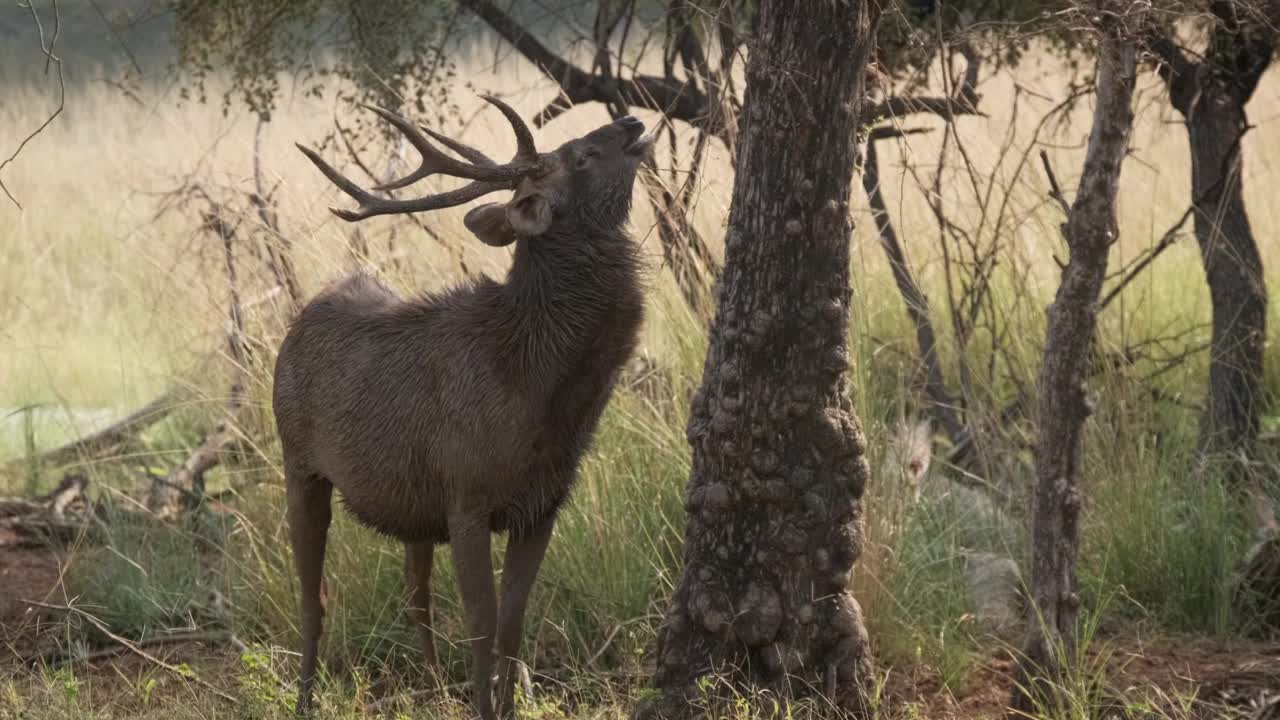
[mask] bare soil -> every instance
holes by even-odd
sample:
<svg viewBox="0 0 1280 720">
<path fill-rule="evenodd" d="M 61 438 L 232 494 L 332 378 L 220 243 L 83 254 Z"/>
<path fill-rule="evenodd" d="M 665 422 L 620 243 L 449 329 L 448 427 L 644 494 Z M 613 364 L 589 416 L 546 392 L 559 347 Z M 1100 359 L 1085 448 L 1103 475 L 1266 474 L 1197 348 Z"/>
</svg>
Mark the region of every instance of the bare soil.
<svg viewBox="0 0 1280 720">
<path fill-rule="evenodd" d="M 39 650 L 55 627 L 49 620 L 50 610 L 28 604 L 28 600 L 60 602 L 62 598 L 61 581 L 63 564 L 53 550 L 41 548 L 26 548 L 6 546 L 0 548 L 0 662 L 15 662 Z M 1 546 L 14 538 L 0 537 Z"/>
</svg>

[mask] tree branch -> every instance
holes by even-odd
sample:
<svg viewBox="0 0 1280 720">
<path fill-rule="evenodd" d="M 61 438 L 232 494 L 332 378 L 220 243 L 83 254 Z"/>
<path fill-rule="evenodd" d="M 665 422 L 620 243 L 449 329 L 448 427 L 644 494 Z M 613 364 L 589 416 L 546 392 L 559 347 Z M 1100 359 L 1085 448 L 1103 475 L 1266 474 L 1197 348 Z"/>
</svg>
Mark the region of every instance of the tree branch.
<svg viewBox="0 0 1280 720">
<path fill-rule="evenodd" d="M 913 114 L 931 114 L 947 118 L 951 118 L 958 115 L 982 115 L 977 106 L 980 98 L 976 90 L 980 63 L 976 50 L 967 43 L 963 43 L 954 49 L 967 61 L 963 77 L 951 97 L 935 97 L 893 96 L 867 109 L 866 123 L 871 124 L 893 118 L 900 118 Z"/>
<path fill-rule="evenodd" d="M 1069 215 L 1071 211 L 1070 205 L 1066 199 L 1059 183 L 1053 170 L 1046 150 L 1042 149 L 1040 153 L 1040 157 L 1048 180 L 1050 184 L 1050 197 L 1057 202 L 1065 214 Z"/>
<path fill-rule="evenodd" d="M 480 18 L 562 89 L 567 104 L 578 104 L 588 102 L 614 103 L 620 100 L 629 105 L 658 111 L 672 119 L 681 120 L 719 135 L 724 133 L 723 124 L 712 110 L 709 98 L 705 93 L 689 84 L 674 79 L 647 75 L 636 75 L 628 79 L 617 77 L 604 77 L 587 72 L 568 62 L 547 48 L 516 21 L 488 0 L 460 0 L 460 4 Z"/>
</svg>

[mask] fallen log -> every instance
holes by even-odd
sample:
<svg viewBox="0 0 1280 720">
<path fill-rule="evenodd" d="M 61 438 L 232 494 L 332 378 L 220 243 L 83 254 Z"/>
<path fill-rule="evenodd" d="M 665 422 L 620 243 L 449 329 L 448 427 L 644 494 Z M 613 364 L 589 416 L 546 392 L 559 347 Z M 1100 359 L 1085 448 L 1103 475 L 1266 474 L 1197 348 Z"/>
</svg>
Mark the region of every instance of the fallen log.
<svg viewBox="0 0 1280 720">
<path fill-rule="evenodd" d="M 91 460 L 111 451 L 132 440 L 148 428 L 162 420 L 186 400 L 189 394 L 187 390 L 180 388 L 172 388 L 135 411 L 104 429 L 79 438 L 63 445 L 40 453 L 33 458 L 18 458 L 9 463 L 10 467 L 36 462 L 42 465 L 62 465 L 78 460 Z"/>
</svg>

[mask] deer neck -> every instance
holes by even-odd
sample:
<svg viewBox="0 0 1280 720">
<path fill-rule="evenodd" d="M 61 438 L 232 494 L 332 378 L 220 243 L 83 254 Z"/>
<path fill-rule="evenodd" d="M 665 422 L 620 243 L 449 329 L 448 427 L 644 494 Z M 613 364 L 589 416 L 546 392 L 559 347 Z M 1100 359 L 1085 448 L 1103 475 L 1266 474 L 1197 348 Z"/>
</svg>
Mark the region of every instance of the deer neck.
<svg viewBox="0 0 1280 720">
<path fill-rule="evenodd" d="M 625 234 L 620 232 L 589 235 L 577 233 L 565 237 L 545 236 L 519 241 L 505 288 L 513 315 L 513 355 L 523 374 L 536 385 L 553 391 L 568 378 L 582 372 L 611 374 L 626 358 L 613 360 L 614 348 L 629 355 L 640 321 L 643 301 L 639 287 L 639 258 L 633 242 Z"/>
</svg>

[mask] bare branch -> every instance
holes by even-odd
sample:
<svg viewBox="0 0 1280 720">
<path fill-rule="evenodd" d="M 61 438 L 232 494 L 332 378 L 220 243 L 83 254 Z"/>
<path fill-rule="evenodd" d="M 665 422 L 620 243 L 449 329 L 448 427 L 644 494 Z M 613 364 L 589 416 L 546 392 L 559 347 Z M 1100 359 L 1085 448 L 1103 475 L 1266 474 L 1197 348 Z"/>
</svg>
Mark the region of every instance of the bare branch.
<svg viewBox="0 0 1280 720">
<path fill-rule="evenodd" d="M 460 4 L 479 17 L 562 89 L 567 103 L 578 104 L 587 102 L 616 103 L 620 100 L 626 104 L 658 111 L 675 120 L 681 120 L 719 135 L 724 133 L 723 123 L 713 111 L 709 97 L 701 90 L 673 78 L 638 74 L 630 78 L 608 77 L 586 72 L 551 51 L 510 16 L 488 0 L 461 0 Z"/>
<path fill-rule="evenodd" d="M 965 72 L 960 82 L 951 94 L 946 97 L 893 96 L 867 109 L 866 123 L 871 124 L 888 119 L 899 118 L 914 114 L 931 114 L 950 119 L 959 115 L 983 115 L 978 109 L 979 96 L 976 90 L 980 63 L 976 50 L 969 43 L 962 43 L 953 50 L 966 60 Z"/>
<path fill-rule="evenodd" d="M 1040 157 L 1048 180 L 1050 184 L 1050 197 L 1057 202 L 1065 214 L 1070 214 L 1070 206 L 1063 193 L 1060 185 L 1053 170 L 1046 150 L 1042 149 L 1040 153 Z"/>
<path fill-rule="evenodd" d="M 1225 187 L 1230 173 L 1230 167 L 1237 155 L 1244 133 L 1242 132 L 1236 135 L 1232 145 L 1223 156 L 1223 165 L 1217 175 L 1217 180 L 1196 198 L 1180 217 L 1161 237 L 1155 246 L 1146 254 L 1123 271 L 1123 276 L 1119 283 L 1110 290 L 1099 305 L 1099 310 L 1106 308 L 1119 294 L 1128 285 L 1160 255 L 1176 241 L 1185 223 L 1194 216 L 1197 209 L 1215 203 Z"/>
</svg>

